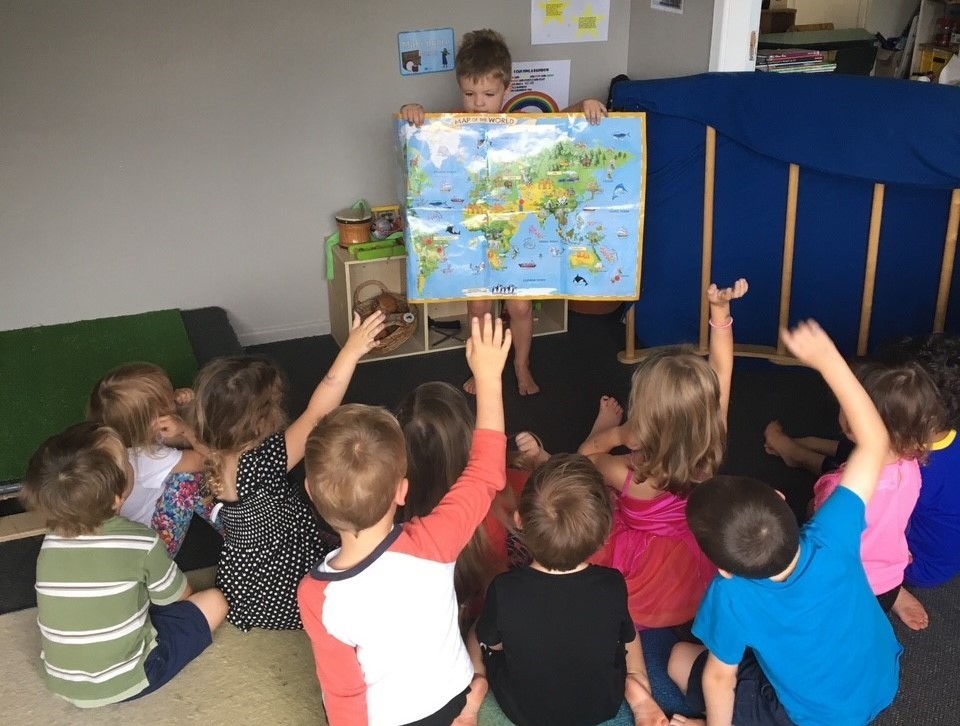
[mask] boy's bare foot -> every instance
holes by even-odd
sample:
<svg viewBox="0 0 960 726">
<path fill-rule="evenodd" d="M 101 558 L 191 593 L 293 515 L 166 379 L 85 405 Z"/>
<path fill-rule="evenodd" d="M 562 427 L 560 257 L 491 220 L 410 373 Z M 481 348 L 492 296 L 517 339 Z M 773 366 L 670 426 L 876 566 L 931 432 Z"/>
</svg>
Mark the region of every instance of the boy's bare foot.
<svg viewBox="0 0 960 726">
<path fill-rule="evenodd" d="M 609 396 L 602 396 L 600 402 L 598 415 L 590 432 L 588 437 L 615 427 L 621 425 L 623 414 L 623 410 L 616 398 Z"/>
<path fill-rule="evenodd" d="M 465 392 L 471 395 L 476 395 L 476 385 L 475 380 L 472 376 L 466 381 L 465 381 L 462 387 Z"/>
<path fill-rule="evenodd" d="M 472 679 L 467 697 L 466 704 L 458 717 L 452 722 L 451 726 L 478 726 L 478 717 L 481 706 L 489 688 L 487 680 L 484 675 L 477 673 Z"/>
<path fill-rule="evenodd" d="M 518 451 L 517 463 L 518 468 L 530 469 L 531 471 L 544 463 L 550 458 L 550 454 L 544 450 L 542 443 L 536 435 L 528 431 L 524 431 L 516 435 L 515 440 Z"/>
<path fill-rule="evenodd" d="M 929 624 L 929 617 L 922 603 L 912 594 L 902 587 L 892 607 L 892 611 L 901 619 L 908 628 L 915 630 L 921 630 L 927 628 Z"/>
<path fill-rule="evenodd" d="M 779 456 L 787 466 L 794 468 L 802 466 L 801 461 L 803 453 L 803 448 L 784 432 L 781 423 L 777 421 L 772 421 L 767 426 L 764 433 L 765 437 L 764 450 L 769 454 Z"/>
<path fill-rule="evenodd" d="M 541 389 L 534 379 L 529 366 L 519 366 L 515 364 L 515 370 L 518 382 L 519 394 L 522 396 L 538 394 Z"/>
<path fill-rule="evenodd" d="M 663 711 L 653 698 L 649 690 L 633 677 L 627 676 L 625 686 L 625 697 L 633 715 L 636 726 L 667 726 L 668 721 Z"/>
</svg>

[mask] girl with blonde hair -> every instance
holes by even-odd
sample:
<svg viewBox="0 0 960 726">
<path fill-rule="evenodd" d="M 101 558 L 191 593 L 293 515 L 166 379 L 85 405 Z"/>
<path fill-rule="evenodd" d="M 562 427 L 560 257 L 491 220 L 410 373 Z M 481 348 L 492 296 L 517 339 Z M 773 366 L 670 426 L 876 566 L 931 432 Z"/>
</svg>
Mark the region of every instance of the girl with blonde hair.
<svg viewBox="0 0 960 726">
<path fill-rule="evenodd" d="M 117 431 L 125 445 L 134 474 L 133 488 L 120 510 L 121 517 L 150 526 L 159 534 L 171 558 L 176 556 L 183 542 L 193 515 L 197 514 L 212 524 L 211 505 L 202 477 L 203 451 L 192 431 L 181 418 L 180 411 L 189 406 L 193 398 L 192 389 L 174 389 L 166 371 L 153 363 L 137 362 L 124 365 L 109 372 L 95 386 L 88 401 L 88 415 L 91 420 L 107 425 Z"/>
<path fill-rule="evenodd" d="M 656 352 L 638 364 L 633 375 L 627 422 L 593 433 L 578 450 L 591 458 L 603 474 L 606 484 L 618 492 L 612 533 L 603 549 L 590 561 L 620 569 L 627 583 L 630 613 L 639 629 L 679 625 L 692 619 L 716 569 L 702 553 L 685 521 L 686 498 L 695 486 L 717 472 L 725 452 L 727 415 L 733 366 L 733 338 L 730 302 L 745 295 L 749 285 L 741 278 L 732 287 L 720 289 L 713 283 L 706 292 L 710 310 L 709 362 L 698 355 L 678 349 Z M 631 453 L 617 456 L 608 452 L 624 445 Z"/>
</svg>

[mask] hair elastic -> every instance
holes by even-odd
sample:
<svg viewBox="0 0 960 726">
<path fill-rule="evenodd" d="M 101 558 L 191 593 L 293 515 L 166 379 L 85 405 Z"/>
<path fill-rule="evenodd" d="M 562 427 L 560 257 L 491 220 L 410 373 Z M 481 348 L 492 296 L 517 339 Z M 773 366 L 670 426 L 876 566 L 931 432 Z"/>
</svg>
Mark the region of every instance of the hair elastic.
<svg viewBox="0 0 960 726">
<path fill-rule="evenodd" d="M 711 319 L 707 320 L 711 328 L 718 329 L 728 329 L 732 327 L 734 321 L 733 316 L 728 316 L 727 321 L 721 324 L 716 323 Z"/>
</svg>

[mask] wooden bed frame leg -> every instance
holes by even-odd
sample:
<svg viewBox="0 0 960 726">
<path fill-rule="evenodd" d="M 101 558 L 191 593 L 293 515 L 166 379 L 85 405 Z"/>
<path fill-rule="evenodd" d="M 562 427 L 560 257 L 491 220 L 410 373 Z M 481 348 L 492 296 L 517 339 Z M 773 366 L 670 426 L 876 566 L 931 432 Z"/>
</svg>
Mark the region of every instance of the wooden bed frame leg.
<svg viewBox="0 0 960 726">
<path fill-rule="evenodd" d="M 618 359 L 621 363 L 630 364 L 638 362 L 640 358 L 637 354 L 635 344 L 635 305 L 630 305 L 625 316 L 625 326 L 626 330 L 625 337 L 625 350 L 618 353 Z"/>
</svg>

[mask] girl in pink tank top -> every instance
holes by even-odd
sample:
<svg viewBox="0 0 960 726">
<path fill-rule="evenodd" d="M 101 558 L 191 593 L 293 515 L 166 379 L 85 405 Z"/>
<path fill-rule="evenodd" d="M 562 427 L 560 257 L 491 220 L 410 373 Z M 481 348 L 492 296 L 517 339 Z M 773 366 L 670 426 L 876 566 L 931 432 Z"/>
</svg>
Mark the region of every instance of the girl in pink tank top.
<svg viewBox="0 0 960 726">
<path fill-rule="evenodd" d="M 630 612 L 639 629 L 682 624 L 692 619 L 716 570 L 700 550 L 685 521 L 686 497 L 695 485 L 717 472 L 725 451 L 726 423 L 733 364 L 733 340 L 730 302 L 747 294 L 747 282 L 741 278 L 732 287 L 720 289 L 714 284 L 705 292 L 710 308 L 709 363 L 697 354 L 674 349 L 655 352 L 638 365 L 633 375 L 627 421 L 622 425 L 593 433 L 579 449 L 596 463 L 609 486 L 618 491 L 613 529 L 606 545 L 591 561 L 618 569 L 626 578 Z M 629 455 L 613 455 L 608 452 L 622 445 L 632 450 Z"/>
</svg>

